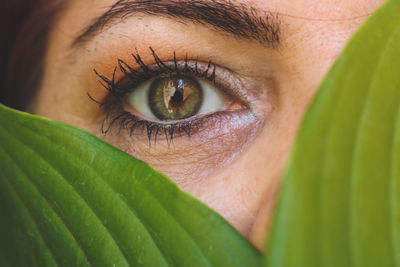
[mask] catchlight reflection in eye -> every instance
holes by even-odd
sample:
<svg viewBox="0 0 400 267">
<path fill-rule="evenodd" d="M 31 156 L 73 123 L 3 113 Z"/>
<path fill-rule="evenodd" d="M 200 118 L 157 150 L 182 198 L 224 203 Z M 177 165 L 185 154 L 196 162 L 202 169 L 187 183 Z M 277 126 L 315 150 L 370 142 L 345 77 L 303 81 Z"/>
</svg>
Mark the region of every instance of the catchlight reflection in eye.
<svg viewBox="0 0 400 267">
<path fill-rule="evenodd" d="M 208 114 L 222 110 L 226 104 L 226 100 L 219 89 L 204 79 L 181 75 L 173 75 L 166 77 L 157 77 L 141 84 L 128 96 L 127 101 L 129 105 L 144 116 L 151 120 L 168 121 L 172 121 L 181 120 L 195 116 Z"/>
</svg>

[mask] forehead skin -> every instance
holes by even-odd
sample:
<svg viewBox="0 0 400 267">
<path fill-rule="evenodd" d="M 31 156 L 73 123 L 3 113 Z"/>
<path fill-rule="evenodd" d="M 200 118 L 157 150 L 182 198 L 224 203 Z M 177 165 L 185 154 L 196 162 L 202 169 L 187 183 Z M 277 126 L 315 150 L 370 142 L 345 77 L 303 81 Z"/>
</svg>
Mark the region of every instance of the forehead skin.
<svg viewBox="0 0 400 267">
<path fill-rule="evenodd" d="M 246 48 L 250 57 L 257 59 L 252 66 L 255 76 L 259 76 L 271 66 L 277 87 L 281 89 L 279 107 L 269 118 L 269 123 L 241 156 L 226 168 L 211 174 L 209 178 L 195 183 L 178 184 L 221 214 L 258 247 L 262 248 L 266 229 L 269 221 L 282 171 L 299 123 L 322 78 L 341 50 L 350 36 L 359 26 L 384 0 L 231 0 L 258 9 L 260 13 L 269 12 L 280 14 L 282 35 L 280 48 L 275 52 L 256 44 L 244 42 L 232 48 L 221 42 L 225 52 L 235 54 L 233 49 Z M 75 60 L 68 51 L 74 39 L 96 18 L 108 10 L 115 1 L 109 0 L 69 0 L 54 26 L 50 35 L 50 41 L 45 61 L 45 70 L 42 85 L 35 103 L 35 113 L 82 127 L 97 134 L 96 130 L 88 126 L 88 121 L 94 122 L 94 104 L 82 97 L 86 92 L 77 93 L 77 87 L 83 87 L 79 80 L 85 75 L 79 71 L 85 67 L 73 65 Z M 94 53 L 102 47 L 102 39 L 94 39 L 83 51 Z M 126 32 L 121 33 L 116 30 L 103 38 L 115 38 L 115 45 L 118 49 L 120 39 Z M 215 37 L 208 32 L 198 31 L 184 34 L 204 34 L 204 40 Z M 103 71 L 110 73 L 114 65 L 103 64 L 99 61 L 103 66 Z M 173 36 L 179 41 L 187 35 Z M 136 41 L 140 39 L 139 35 L 134 37 Z M 129 27 L 129 19 L 124 23 Z M 81 56 L 79 60 L 83 60 L 86 56 Z M 243 59 L 243 65 L 249 64 Z M 79 55 L 84 53 L 78 50 Z"/>
</svg>

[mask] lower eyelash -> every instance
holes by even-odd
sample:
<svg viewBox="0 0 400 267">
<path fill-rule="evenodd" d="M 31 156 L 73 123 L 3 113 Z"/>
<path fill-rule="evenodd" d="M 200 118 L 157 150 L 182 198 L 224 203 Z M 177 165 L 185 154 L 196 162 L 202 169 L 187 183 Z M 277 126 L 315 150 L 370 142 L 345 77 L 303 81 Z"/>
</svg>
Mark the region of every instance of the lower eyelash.
<svg viewBox="0 0 400 267">
<path fill-rule="evenodd" d="M 146 133 L 150 145 L 153 138 L 155 143 L 158 136 L 163 134 L 165 136 L 168 146 L 172 143 L 176 134 L 186 134 L 189 138 L 198 131 L 203 124 L 212 117 L 220 115 L 224 112 L 219 112 L 201 117 L 201 118 L 192 119 L 181 122 L 166 124 L 162 124 L 146 120 L 143 120 L 136 116 L 126 111 L 121 111 L 118 113 L 108 113 L 102 123 L 102 133 L 107 135 L 114 126 L 118 126 L 118 134 L 120 134 L 122 130 L 128 130 L 129 136 L 132 137 L 135 132 L 139 130 Z"/>
</svg>

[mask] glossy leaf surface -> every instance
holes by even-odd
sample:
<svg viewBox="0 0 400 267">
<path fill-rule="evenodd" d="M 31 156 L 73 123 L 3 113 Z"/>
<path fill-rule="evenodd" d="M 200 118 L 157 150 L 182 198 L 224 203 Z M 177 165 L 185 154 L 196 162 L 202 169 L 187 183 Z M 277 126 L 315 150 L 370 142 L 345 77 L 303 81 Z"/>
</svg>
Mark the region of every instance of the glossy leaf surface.
<svg viewBox="0 0 400 267">
<path fill-rule="evenodd" d="M 342 266 L 376 267 L 381 266 L 400 266 L 400 105 L 400 1 L 393 0 L 386 3 L 366 22 L 350 41 L 325 79 L 302 124 L 285 177 L 280 201 L 270 241 L 266 265 L 270 267 L 297 266 L 301 267 Z"/>
<path fill-rule="evenodd" d="M 241 235 L 216 213 L 181 190 L 167 178 L 146 164 L 115 148 L 96 137 L 82 130 L 58 122 L 12 110 L 0 105 L 0 210 L 1 214 L 0 229 L 0 266 L 7 266 L 257 266 L 262 257 Z"/>
</svg>

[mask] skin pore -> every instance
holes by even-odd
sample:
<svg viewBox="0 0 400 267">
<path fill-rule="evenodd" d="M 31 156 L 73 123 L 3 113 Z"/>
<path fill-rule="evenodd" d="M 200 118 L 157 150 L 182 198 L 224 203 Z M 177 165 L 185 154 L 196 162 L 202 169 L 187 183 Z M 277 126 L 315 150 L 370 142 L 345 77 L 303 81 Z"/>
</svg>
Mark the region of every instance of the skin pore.
<svg viewBox="0 0 400 267">
<path fill-rule="evenodd" d="M 159 14 L 161 9 L 150 6 L 144 11 L 143 1 L 118 1 L 122 4 L 132 2 L 135 12 L 118 16 L 89 28 L 92 24 L 115 4 L 117 0 L 69 0 L 61 12 L 51 31 L 45 61 L 42 83 L 31 108 L 34 113 L 84 128 L 117 147 L 150 164 L 167 175 L 182 188 L 217 211 L 257 247 L 262 249 L 276 198 L 283 169 L 299 123 L 321 80 L 353 32 L 384 1 L 380 0 L 323 1 L 311 0 L 296 1 L 278 0 L 187 1 L 186 7 L 178 4 L 186 1 L 161 1 L 171 8 L 181 11 L 180 15 Z M 162 128 L 151 132 L 149 141 L 148 126 L 139 127 L 130 134 L 133 118 L 116 120 L 105 135 L 101 130 L 107 129 L 118 114 L 125 111 L 146 119 L 137 108 L 127 103 L 127 95 L 136 90 L 134 86 L 118 101 L 110 102 L 110 93 L 100 82 L 114 85 L 127 79 L 123 69 L 118 62 L 124 62 L 134 70 L 157 66 L 157 58 L 171 68 L 176 66 L 181 72 L 186 65 L 202 74 L 207 70 L 210 77 L 215 67 L 215 80 L 207 81 L 214 91 L 218 91 L 225 104 L 218 106 L 220 112 L 204 112 L 195 118 L 208 118 L 192 124 L 190 138 L 187 134 L 188 125 L 173 128 L 173 138 Z M 235 8 L 253 16 L 253 22 L 258 21 L 258 31 L 247 22 L 247 31 L 240 35 L 237 28 L 233 29 L 228 25 L 207 23 L 182 11 L 194 3 L 211 3 L 215 9 L 208 9 L 207 16 L 220 8 Z M 135 59 L 132 54 L 144 61 L 142 66 Z M 223 16 L 224 12 L 216 13 L 216 18 Z M 208 61 L 213 62 L 208 70 Z M 204 103 L 210 100 L 205 96 Z M 108 104 L 101 106 L 96 102 Z"/>
</svg>

